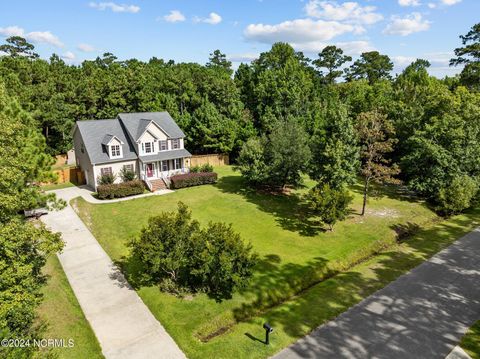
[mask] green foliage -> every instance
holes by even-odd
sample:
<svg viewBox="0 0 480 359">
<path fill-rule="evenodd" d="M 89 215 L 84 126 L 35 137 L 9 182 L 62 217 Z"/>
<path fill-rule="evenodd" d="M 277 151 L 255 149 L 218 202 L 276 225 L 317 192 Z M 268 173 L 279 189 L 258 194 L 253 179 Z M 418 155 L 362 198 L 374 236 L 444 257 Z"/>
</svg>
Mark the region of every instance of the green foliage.
<svg viewBox="0 0 480 359">
<path fill-rule="evenodd" d="M 447 215 L 451 215 L 463 211 L 471 206 L 474 198 L 478 194 L 479 185 L 477 181 L 466 175 L 455 176 L 451 181 L 446 184 L 448 186 L 438 189 L 438 196 L 439 210 Z"/>
<path fill-rule="evenodd" d="M 359 164 L 359 151 L 357 143 L 357 137 L 353 123 L 348 114 L 347 106 L 338 101 L 332 101 L 327 103 L 323 110 L 323 115 L 325 118 L 323 126 L 316 130 L 310 142 L 310 146 L 312 154 L 311 162 L 309 168 L 309 174 L 311 178 L 323 183 L 327 183 L 334 188 L 339 188 L 346 185 L 352 184 L 355 180 Z"/>
<path fill-rule="evenodd" d="M 397 164 L 391 164 L 391 160 L 385 156 L 393 151 L 393 145 L 398 141 L 394 137 L 395 131 L 393 125 L 387 118 L 387 116 L 377 111 L 361 113 L 357 118 L 357 130 L 361 146 L 361 174 L 364 179 L 363 202 L 361 215 L 365 215 L 365 210 L 369 189 L 370 182 L 383 183 L 399 184 L 401 182 L 394 177 L 401 172 Z"/>
<path fill-rule="evenodd" d="M 40 56 L 32 50 L 34 50 L 34 46 L 27 42 L 25 38 L 18 36 L 13 36 L 6 39 L 7 44 L 0 45 L 0 51 L 6 53 L 9 57 L 15 58 L 21 56 L 32 59 L 36 59 Z"/>
<path fill-rule="evenodd" d="M 301 173 L 307 169 L 311 154 L 308 144 L 308 136 L 301 125 L 295 119 L 290 119 L 277 123 L 268 137 L 264 137 L 257 139 L 250 139 L 243 147 L 237 162 L 238 164 L 236 168 L 240 171 L 248 183 L 254 186 L 264 186 L 276 188 L 284 188 L 288 185 L 296 186 L 301 183 Z"/>
<path fill-rule="evenodd" d="M 177 189 L 207 184 L 212 184 L 217 182 L 217 174 L 213 172 L 206 172 L 202 171 L 197 173 L 196 172 L 185 174 L 175 175 L 170 178 L 171 184 L 172 189 Z"/>
<path fill-rule="evenodd" d="M 134 171 L 130 170 L 125 167 L 123 167 L 120 171 L 120 177 L 123 182 L 128 182 L 132 181 L 136 179 L 136 175 Z"/>
<path fill-rule="evenodd" d="M 460 75 L 460 80 L 464 85 L 477 90 L 480 90 L 480 23 L 476 23 L 466 35 L 461 35 L 460 37 L 463 47 L 456 48 L 454 51 L 457 57 L 450 60 L 450 66 L 465 65 Z"/>
<path fill-rule="evenodd" d="M 337 78 L 339 78 L 343 74 L 343 70 L 338 70 L 347 62 L 352 61 L 352 57 L 343 54 L 343 50 L 333 45 L 325 47 L 318 55 L 318 58 L 312 62 L 317 68 L 326 68 L 327 72 L 320 71 L 320 76 L 323 83 L 328 84 L 334 84 Z"/>
<path fill-rule="evenodd" d="M 332 231 L 334 226 L 337 221 L 341 221 L 345 219 L 349 211 L 349 206 L 353 199 L 353 198 L 345 188 L 336 189 L 331 188 L 329 184 L 319 184 L 318 186 L 311 189 L 305 196 L 305 200 L 308 206 L 313 213 L 320 218 L 321 221 L 329 226 L 329 230 Z"/>
<path fill-rule="evenodd" d="M 351 67 L 347 71 L 346 77 L 348 81 L 363 79 L 367 79 L 370 85 L 383 79 L 390 80 L 390 73 L 393 69 L 393 63 L 387 55 L 382 55 L 377 51 L 363 52 L 359 59 L 355 61 Z"/>
<path fill-rule="evenodd" d="M 202 172 L 213 172 L 213 166 L 211 164 L 207 163 L 206 163 L 201 166 L 200 165 L 199 171 Z"/>
<path fill-rule="evenodd" d="M 218 50 L 214 50 L 214 52 L 210 54 L 209 61 L 206 65 L 207 68 L 218 68 L 226 71 L 226 72 L 229 76 L 233 73 L 232 66 L 232 62 L 227 60 L 227 59 L 226 55 L 221 52 L 221 51 L 217 49 Z"/>
<path fill-rule="evenodd" d="M 97 187 L 97 194 L 99 199 L 109 199 L 120 198 L 144 193 L 145 189 L 144 183 L 139 180 L 131 180 L 133 181 L 124 182 L 116 184 L 113 183 L 109 184 L 102 184 Z"/>
<path fill-rule="evenodd" d="M 97 184 L 101 186 L 106 185 L 113 185 L 116 179 L 116 175 L 114 174 L 103 174 L 97 178 Z"/>
<path fill-rule="evenodd" d="M 41 328 L 34 326 L 35 310 L 42 298 L 41 289 L 47 279 L 42 275 L 41 270 L 48 256 L 62 249 L 63 245 L 59 235 L 51 233 L 42 225 L 25 221 L 19 214 L 23 209 L 31 209 L 46 205 L 57 207 L 63 205 L 54 199 L 54 195 L 44 195 L 36 184 L 50 178 L 51 158 L 44 153 L 45 147 L 45 140 L 36 129 L 30 116 L 22 110 L 16 101 L 6 95 L 3 85 L 0 85 L 0 156 L 0 338 L 14 338 L 31 339 L 40 337 Z M 31 357 L 38 348 L 16 348 L 0 347 L 0 356 L 6 358 Z"/>
<path fill-rule="evenodd" d="M 190 173 L 199 173 L 200 171 L 200 166 L 197 165 L 195 166 L 190 167 Z"/>
<path fill-rule="evenodd" d="M 141 280 L 145 283 L 158 283 L 160 287 L 180 294 L 185 291 L 196 292 L 203 291 L 219 301 L 230 298 L 235 289 L 244 287 L 251 275 L 257 257 L 251 253 L 251 245 L 245 245 L 241 239 L 238 233 L 234 232 L 231 226 L 220 223 L 210 223 L 205 229 L 200 229 L 199 223 L 191 218 L 191 212 L 184 203 L 178 202 L 178 212 L 164 212 L 160 215 L 150 218 L 147 226 L 142 229 L 140 236 L 130 241 L 131 255 L 132 260 L 140 266 Z"/>
</svg>

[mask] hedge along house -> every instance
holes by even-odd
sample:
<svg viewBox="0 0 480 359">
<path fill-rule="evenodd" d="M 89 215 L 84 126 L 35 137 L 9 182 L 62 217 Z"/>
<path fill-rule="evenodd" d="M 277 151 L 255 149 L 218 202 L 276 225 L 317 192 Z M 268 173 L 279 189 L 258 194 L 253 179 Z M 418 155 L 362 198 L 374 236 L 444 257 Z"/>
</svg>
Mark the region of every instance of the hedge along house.
<svg viewBox="0 0 480 359">
<path fill-rule="evenodd" d="M 83 171 L 88 186 L 96 190 L 98 180 L 102 175 L 111 174 L 116 176 L 115 183 L 121 182 L 120 173 L 123 168 L 133 171 L 139 179 L 143 180 L 151 191 L 168 187 L 170 175 L 189 172 L 191 154 L 184 147 L 184 134 L 172 118 L 167 112 L 150 112 L 148 113 L 121 113 L 114 119 L 81 121 L 77 121 L 73 131 L 74 147 L 77 165 Z"/>
</svg>

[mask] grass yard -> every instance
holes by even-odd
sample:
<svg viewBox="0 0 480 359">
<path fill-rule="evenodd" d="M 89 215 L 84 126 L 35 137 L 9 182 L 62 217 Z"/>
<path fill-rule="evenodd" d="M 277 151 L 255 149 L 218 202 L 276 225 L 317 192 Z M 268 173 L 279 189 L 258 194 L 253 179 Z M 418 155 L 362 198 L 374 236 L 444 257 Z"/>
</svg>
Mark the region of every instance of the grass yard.
<svg viewBox="0 0 480 359">
<path fill-rule="evenodd" d="M 47 326 L 42 338 L 70 339 L 74 339 L 74 347 L 70 348 L 57 348 L 53 350 L 59 358 L 71 359 L 96 358 L 103 358 L 100 346 L 90 326 L 85 317 L 70 286 L 59 261 L 56 256 L 50 256 L 44 269 L 45 274 L 49 276 L 47 285 L 43 288 L 44 299 L 37 312 L 40 320 L 45 322 Z"/>
<path fill-rule="evenodd" d="M 240 176 L 229 167 L 217 168 L 219 175 L 219 184 L 183 189 L 164 196 L 155 196 L 110 204 L 92 205 L 79 198 L 72 201 L 74 207 L 110 256 L 121 265 L 128 252 L 125 242 L 137 234 L 150 216 L 175 209 L 178 201 L 184 201 L 192 210 L 194 217 L 204 224 L 211 220 L 231 223 L 244 239 L 251 242 L 260 259 L 255 275 L 248 289 L 235 295 L 231 300 L 218 303 L 204 295 L 181 299 L 161 292 L 155 287 L 138 288 L 138 294 L 190 358 L 214 357 L 221 358 L 263 358 L 273 354 L 326 321 L 332 318 L 421 262 L 471 229 L 480 217 L 479 210 L 443 222 L 423 203 L 393 188 L 384 188 L 384 196 L 377 200 L 371 198 L 364 219 L 358 215 L 361 205 L 361 185 L 351 188 L 355 197 L 350 218 L 336 226 L 334 232 L 325 232 L 316 222 L 306 219 L 298 205 L 300 195 L 306 188 L 293 192 L 290 196 L 260 194 L 246 189 Z M 262 343 L 264 332 L 261 325 L 268 320 L 275 328 L 269 347 Z M 414 237 L 398 245 L 396 241 L 397 234 L 404 231 L 417 233 Z M 384 248 L 388 248 L 379 255 L 370 257 Z M 307 181 L 307 187 L 314 183 Z"/>
<path fill-rule="evenodd" d="M 472 359 L 480 359 L 480 320 L 473 325 L 462 339 L 460 346 L 466 353 L 470 355 Z"/>
<path fill-rule="evenodd" d="M 51 184 L 47 184 L 40 187 L 45 191 L 56 190 L 66 188 L 73 187 L 76 185 L 70 182 L 64 182 L 66 183 L 62 183 L 54 184 L 56 183 Z"/>
</svg>

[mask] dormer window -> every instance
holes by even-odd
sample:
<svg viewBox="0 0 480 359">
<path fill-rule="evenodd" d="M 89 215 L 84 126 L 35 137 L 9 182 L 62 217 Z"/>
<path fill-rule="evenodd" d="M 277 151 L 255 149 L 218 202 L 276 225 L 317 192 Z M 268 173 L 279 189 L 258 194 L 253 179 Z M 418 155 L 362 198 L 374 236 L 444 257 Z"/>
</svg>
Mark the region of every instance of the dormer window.
<svg viewBox="0 0 480 359">
<path fill-rule="evenodd" d="M 113 145 L 110 145 L 110 157 L 113 158 L 117 158 L 122 157 L 121 150 L 121 146 L 117 144 Z"/>
</svg>

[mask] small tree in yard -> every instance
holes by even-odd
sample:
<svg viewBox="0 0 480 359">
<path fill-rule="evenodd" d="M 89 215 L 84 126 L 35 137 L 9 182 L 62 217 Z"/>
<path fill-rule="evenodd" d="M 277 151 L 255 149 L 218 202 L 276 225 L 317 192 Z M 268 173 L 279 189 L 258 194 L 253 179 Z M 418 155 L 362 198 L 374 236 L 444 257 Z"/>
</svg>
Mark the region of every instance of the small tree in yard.
<svg viewBox="0 0 480 359">
<path fill-rule="evenodd" d="M 104 174 L 97 178 L 98 185 L 107 185 L 112 184 L 115 182 L 116 176 L 112 174 Z"/>
<path fill-rule="evenodd" d="M 345 188 L 334 189 L 328 184 L 324 184 L 313 188 L 306 194 L 305 199 L 312 212 L 319 217 L 321 221 L 329 226 L 329 230 L 332 231 L 335 224 L 337 222 L 345 219 L 349 210 L 348 208 L 353 198 Z"/>
<path fill-rule="evenodd" d="M 122 182 L 130 182 L 136 179 L 136 175 L 134 171 L 127 169 L 129 168 L 123 167 L 120 171 L 120 177 L 122 180 Z"/>
<path fill-rule="evenodd" d="M 478 191 L 478 183 L 468 175 L 457 175 L 448 184 L 448 186 L 439 190 L 437 201 L 439 204 L 439 210 L 445 214 L 450 215 L 458 213 L 471 206 L 474 198 Z"/>
<path fill-rule="evenodd" d="M 200 229 L 199 223 L 191 218 L 191 212 L 185 204 L 179 202 L 177 212 L 165 212 L 158 216 L 150 218 L 147 226 L 143 228 L 140 236 L 130 241 L 129 246 L 132 250 L 131 259 L 140 265 L 141 278 L 145 284 L 159 284 L 162 290 L 178 293 L 185 291 L 196 292 L 203 291 L 220 302 L 223 298 L 230 298 L 236 288 L 243 287 L 251 276 L 253 267 L 256 262 L 256 256 L 251 253 L 251 246 L 244 244 L 240 237 L 231 227 L 221 223 L 210 223 L 206 229 Z"/>
<path fill-rule="evenodd" d="M 134 239 L 128 244 L 132 250 L 132 256 L 141 263 L 142 280 L 148 283 L 160 283 L 163 281 L 172 282 L 174 286 L 179 287 L 186 282 L 185 278 L 188 274 L 186 270 L 188 266 L 189 253 L 191 238 L 198 230 L 199 226 L 198 222 L 191 219 L 191 213 L 186 205 L 180 202 L 178 208 L 178 212 L 164 212 L 157 216 L 149 218 L 147 226 L 142 229 L 140 237 Z"/>
<path fill-rule="evenodd" d="M 227 225 L 223 223 L 209 223 L 208 227 L 199 231 L 194 241 L 194 249 L 192 253 L 192 269 L 191 274 L 198 278 L 194 281 L 201 284 L 211 296 L 218 300 L 225 298 L 230 298 L 235 288 L 244 288 L 252 274 L 253 267 L 256 262 L 256 255 L 251 254 L 252 249 L 251 245 L 244 245 L 239 234 L 234 231 L 231 225 Z"/>
<path fill-rule="evenodd" d="M 397 184 L 401 182 L 392 176 L 399 174 L 400 170 L 396 164 L 392 165 L 390 160 L 384 156 L 393 151 L 393 146 L 397 140 L 392 137 L 395 132 L 392 124 L 385 115 L 376 110 L 368 112 L 360 113 L 357 118 L 357 131 L 361 145 L 361 174 L 364 179 L 363 202 L 361 215 L 365 215 L 365 211 L 370 182 L 379 183 L 386 183 Z"/>
</svg>

